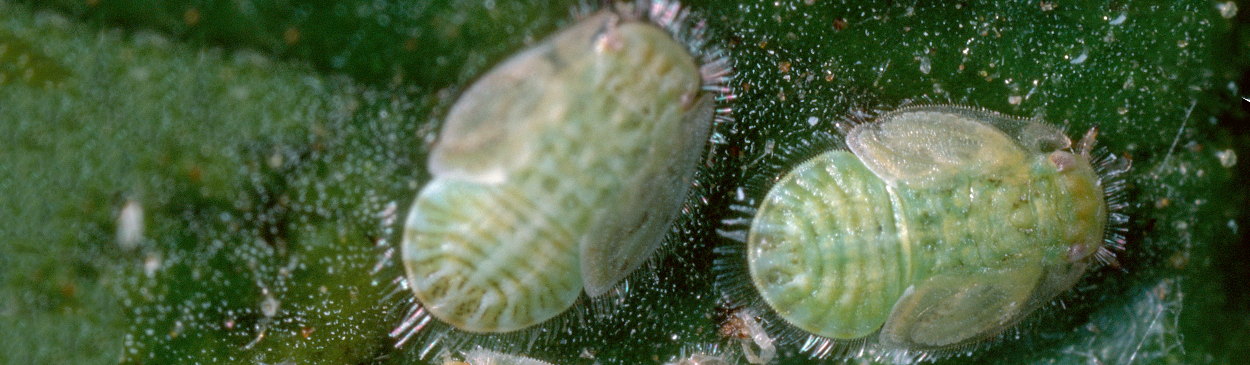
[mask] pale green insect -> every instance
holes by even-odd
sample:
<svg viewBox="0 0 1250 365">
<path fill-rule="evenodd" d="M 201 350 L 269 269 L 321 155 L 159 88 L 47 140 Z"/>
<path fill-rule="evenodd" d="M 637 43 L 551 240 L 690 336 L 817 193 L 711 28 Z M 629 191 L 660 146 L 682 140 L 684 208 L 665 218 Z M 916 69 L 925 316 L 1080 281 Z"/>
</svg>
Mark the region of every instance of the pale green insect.
<svg viewBox="0 0 1250 365">
<path fill-rule="evenodd" d="M 591 298 L 604 293 L 645 261 L 658 246 L 681 207 L 709 133 L 714 100 L 703 88 L 702 74 L 692 55 L 665 30 L 609 9 L 593 15 L 499 64 L 468 88 L 451 109 L 428 162 L 434 179 L 421 189 L 405 225 L 402 254 L 409 282 L 419 302 L 435 317 L 462 330 L 473 332 L 508 332 L 544 322 L 570 308 L 584 290 Z"/>
<path fill-rule="evenodd" d="M 508 354 L 481 348 L 476 348 L 465 353 L 464 357 L 464 361 L 458 361 L 451 359 L 445 359 L 441 365 L 552 365 L 551 363 L 519 355 Z"/>
<path fill-rule="evenodd" d="M 1090 165 L 1088 153 L 1096 133 L 1087 134 L 1078 153 L 1068 152 L 1072 142 L 1059 129 L 1041 122 L 1010 117 L 984 110 L 957 106 L 919 106 L 895 111 L 853 129 L 845 139 L 850 151 L 836 150 L 823 153 L 792 169 L 774 185 L 760 204 L 747 236 L 747 263 L 752 282 L 766 303 L 784 320 L 806 332 L 832 339 L 849 340 L 865 338 L 879 332 L 877 339 L 885 348 L 940 349 L 967 344 L 996 335 L 1077 282 L 1089 265 L 1091 254 L 1102 247 L 1108 210 L 1098 175 Z"/>
</svg>

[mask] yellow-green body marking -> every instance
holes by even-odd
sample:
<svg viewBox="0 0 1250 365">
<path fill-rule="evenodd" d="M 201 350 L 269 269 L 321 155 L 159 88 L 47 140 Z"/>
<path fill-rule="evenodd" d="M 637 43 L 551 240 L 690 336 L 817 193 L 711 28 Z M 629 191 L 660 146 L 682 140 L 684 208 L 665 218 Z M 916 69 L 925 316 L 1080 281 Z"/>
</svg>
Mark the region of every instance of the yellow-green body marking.
<svg viewBox="0 0 1250 365">
<path fill-rule="evenodd" d="M 1088 265 L 1090 254 L 1101 246 L 1108 213 L 1099 179 L 1085 155 L 1068 152 L 1070 141 L 1059 129 L 1040 122 L 1013 118 L 977 109 L 948 106 L 926 106 L 898 110 L 852 130 L 846 139 L 851 151 L 833 150 L 816 156 L 788 172 L 771 189 L 759 207 L 748 236 L 748 266 L 754 284 L 767 304 L 784 320 L 810 333 L 833 339 L 861 339 L 878 332 L 883 346 L 912 349 L 943 348 L 973 342 L 997 334 L 1075 283 Z"/>
<path fill-rule="evenodd" d="M 419 193 L 405 226 L 402 257 L 415 297 L 433 316 L 459 329 L 472 332 L 508 332 L 540 324 L 569 309 L 584 291 L 592 297 L 602 294 L 644 262 L 658 246 L 678 213 L 709 134 L 713 110 L 711 96 L 701 89 L 703 81 L 694 57 L 666 31 L 646 22 L 628 21 L 609 9 L 589 17 L 501 63 L 472 85 L 451 109 L 428 163 L 434 178 Z"/>
</svg>

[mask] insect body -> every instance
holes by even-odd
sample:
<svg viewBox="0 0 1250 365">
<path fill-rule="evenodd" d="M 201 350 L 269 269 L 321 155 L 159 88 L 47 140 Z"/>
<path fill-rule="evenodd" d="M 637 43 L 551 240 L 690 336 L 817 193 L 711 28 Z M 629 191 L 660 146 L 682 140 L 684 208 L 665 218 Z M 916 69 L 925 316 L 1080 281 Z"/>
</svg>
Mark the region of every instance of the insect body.
<svg viewBox="0 0 1250 365">
<path fill-rule="evenodd" d="M 1090 257 L 1102 247 L 1108 210 L 1100 180 L 1088 160 L 1095 133 L 1088 134 L 1076 153 L 1070 152 L 1071 142 L 1058 128 L 1036 121 L 1013 118 L 980 109 L 952 106 L 909 107 L 883 115 L 875 122 L 856 126 L 845 139 L 850 151 L 831 150 L 802 163 L 779 179 L 760 203 L 746 238 L 746 259 L 751 281 L 764 301 L 781 319 L 811 334 L 835 340 L 857 340 L 874 336 L 887 349 L 941 349 L 968 344 L 996 335 L 1077 282 L 1091 262 Z"/>
<path fill-rule="evenodd" d="M 601 11 L 501 63 L 469 87 L 450 111 L 428 163 L 434 179 L 421 189 L 406 223 L 403 241 L 403 261 L 416 298 L 432 315 L 457 328 L 472 332 L 509 332 L 539 324 L 567 310 L 585 291 L 591 298 L 602 294 L 644 262 L 658 246 L 681 207 L 709 133 L 714 112 L 712 95 L 704 90 L 703 74 L 692 55 L 664 29 L 615 8 Z"/>
</svg>

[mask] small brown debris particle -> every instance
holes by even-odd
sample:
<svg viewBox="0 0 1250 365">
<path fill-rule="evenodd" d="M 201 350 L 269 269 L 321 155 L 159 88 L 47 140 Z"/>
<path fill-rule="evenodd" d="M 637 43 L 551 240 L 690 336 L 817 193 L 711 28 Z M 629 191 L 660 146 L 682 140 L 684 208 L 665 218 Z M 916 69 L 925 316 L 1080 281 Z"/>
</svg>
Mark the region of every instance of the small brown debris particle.
<svg viewBox="0 0 1250 365">
<path fill-rule="evenodd" d="M 293 27 L 289 27 L 284 31 L 283 36 L 284 41 L 289 45 L 293 45 L 299 42 L 301 37 L 301 33 L 298 28 L 291 26 Z"/>
<path fill-rule="evenodd" d="M 197 8 L 192 7 L 186 10 L 183 15 L 183 19 L 186 25 L 191 26 L 195 26 L 200 22 L 201 18 L 201 14 Z M 88 0 L 89 3 L 97 0 Z"/>
</svg>

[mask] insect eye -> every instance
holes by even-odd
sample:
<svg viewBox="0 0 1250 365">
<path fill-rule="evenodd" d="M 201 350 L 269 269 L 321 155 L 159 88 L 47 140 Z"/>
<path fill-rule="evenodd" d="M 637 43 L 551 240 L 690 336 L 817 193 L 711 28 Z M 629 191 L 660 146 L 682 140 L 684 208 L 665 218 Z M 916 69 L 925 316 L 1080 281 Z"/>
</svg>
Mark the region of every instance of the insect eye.
<svg viewBox="0 0 1250 365">
<path fill-rule="evenodd" d="M 1050 160 L 1057 170 L 1061 172 L 1070 170 L 1076 166 L 1078 162 L 1076 156 L 1071 153 L 1064 151 L 1057 151 L 1050 153 Z"/>
</svg>

